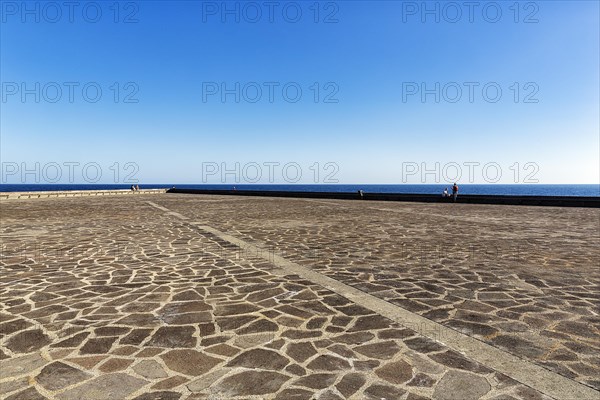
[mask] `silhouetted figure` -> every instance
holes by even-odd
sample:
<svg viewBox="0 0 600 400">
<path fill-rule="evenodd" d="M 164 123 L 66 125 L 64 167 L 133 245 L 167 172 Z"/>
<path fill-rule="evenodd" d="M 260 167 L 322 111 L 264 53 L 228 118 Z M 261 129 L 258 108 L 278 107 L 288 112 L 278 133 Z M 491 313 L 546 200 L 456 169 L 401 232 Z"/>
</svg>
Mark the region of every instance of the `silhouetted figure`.
<svg viewBox="0 0 600 400">
<path fill-rule="evenodd" d="M 458 193 L 459 189 L 456 183 L 454 183 L 452 187 L 452 192 L 453 200 L 455 203 L 458 195 Z"/>
</svg>

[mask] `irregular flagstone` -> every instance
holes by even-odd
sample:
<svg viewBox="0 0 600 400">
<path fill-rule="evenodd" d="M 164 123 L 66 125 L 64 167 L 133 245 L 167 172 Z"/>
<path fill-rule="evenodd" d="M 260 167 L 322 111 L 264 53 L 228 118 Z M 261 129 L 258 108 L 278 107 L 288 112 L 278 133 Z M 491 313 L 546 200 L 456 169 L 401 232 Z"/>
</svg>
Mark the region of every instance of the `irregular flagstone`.
<svg viewBox="0 0 600 400">
<path fill-rule="evenodd" d="M 182 376 L 175 376 L 168 378 L 161 381 L 157 383 L 152 386 L 152 389 L 156 389 L 159 390 L 176 388 L 176 387 L 188 382 L 188 378 L 186 378 Z"/>
<path fill-rule="evenodd" d="M 325 323 L 327 320 L 326 318 L 322 317 L 315 317 L 317 318 L 313 318 L 306 324 L 307 329 L 318 329 L 322 327 Z"/>
<path fill-rule="evenodd" d="M 516 351 L 517 353 L 536 358 L 542 356 L 547 352 L 543 349 L 539 347 L 534 343 L 524 339 L 514 336 L 505 335 L 501 335 L 496 337 L 492 339 L 492 343 L 502 348 L 512 351 Z"/>
<path fill-rule="evenodd" d="M 214 323 L 210 322 L 212 323 L 202 323 L 198 325 L 199 329 L 200 337 L 209 336 L 215 333 L 216 332 Z"/>
<path fill-rule="evenodd" d="M 5 334 L 3 335 L 8 335 L 13 333 L 27 328 L 33 325 L 32 323 L 27 321 L 23 319 L 14 320 L 9 322 L 0 324 L 0 335 Z"/>
<path fill-rule="evenodd" d="M 129 356 L 139 351 L 138 347 L 134 346 L 122 346 L 114 349 L 111 353 L 111 354 L 125 356 Z"/>
<path fill-rule="evenodd" d="M 391 359 L 394 355 L 400 351 L 399 346 L 393 341 L 380 342 L 382 343 L 367 344 L 360 346 L 354 348 L 353 350 L 364 355 L 368 357 L 380 359 Z"/>
<path fill-rule="evenodd" d="M 469 400 L 475 400 L 480 398 L 489 392 L 491 387 L 487 380 L 485 378 L 473 374 L 460 371 L 448 371 L 435 388 L 434 395 L 434 399 L 439 400 L 454 400 L 458 399 Z"/>
<path fill-rule="evenodd" d="M 366 378 L 362 374 L 356 373 L 349 373 L 343 377 L 341 381 L 336 385 L 338 391 L 348 398 L 358 391 L 366 382 Z"/>
<path fill-rule="evenodd" d="M 314 347 L 310 342 L 302 342 L 298 343 L 292 343 L 288 344 L 287 349 L 287 354 L 291 357 L 298 362 L 303 362 L 317 353 L 317 351 Z"/>
<path fill-rule="evenodd" d="M 217 383 L 219 379 L 228 373 L 230 371 L 223 369 L 219 369 L 207 373 L 201 377 L 190 382 L 186 386 L 190 391 L 194 393 L 201 392 L 209 388 Z"/>
<path fill-rule="evenodd" d="M 90 369 L 101 361 L 107 358 L 104 354 L 101 356 L 77 357 L 69 358 L 66 360 L 68 361 L 79 365 L 87 369 Z"/>
<path fill-rule="evenodd" d="M 104 373 L 117 372 L 125 369 L 132 364 L 134 360 L 121 358 L 111 358 L 99 366 L 99 370 Z"/>
<path fill-rule="evenodd" d="M 598 330 L 597 326 L 595 327 L 588 323 L 583 322 L 571 321 L 563 321 L 558 324 L 554 329 L 557 331 L 575 335 L 584 338 L 592 339 L 598 337 Z"/>
<path fill-rule="evenodd" d="M 251 302 L 258 302 L 267 299 L 273 298 L 286 292 L 281 288 L 271 288 L 273 289 L 264 290 L 252 293 L 247 296 L 246 299 L 247 300 Z"/>
<path fill-rule="evenodd" d="M 294 385 L 299 386 L 315 389 L 323 389 L 330 386 L 334 383 L 336 379 L 336 375 L 334 374 L 317 373 L 299 379 L 294 381 Z"/>
<path fill-rule="evenodd" d="M 4 394 L 18 390 L 28 386 L 30 386 L 29 382 L 27 378 L 19 378 L 21 379 L 17 379 L 9 381 L 5 381 L 1 384 L 0 385 L 0 394 Z"/>
<path fill-rule="evenodd" d="M 306 371 L 304 368 L 297 364 L 291 364 L 286 367 L 285 371 L 298 376 L 302 376 L 306 375 Z"/>
<path fill-rule="evenodd" d="M 423 337 L 415 337 L 415 338 L 404 341 L 404 344 L 410 348 L 420 353 L 424 353 L 437 352 L 443 350 L 444 346 L 430 339 Z"/>
<path fill-rule="evenodd" d="M 344 334 L 339 336 L 333 337 L 336 341 L 348 344 L 361 344 L 369 341 L 373 339 L 375 335 L 369 332 L 355 332 L 357 333 Z"/>
<path fill-rule="evenodd" d="M 0 379 L 2 379 L 28 374 L 46 364 L 48 362 L 38 354 L 30 354 L 32 355 L 22 356 L 0 361 Z"/>
<path fill-rule="evenodd" d="M 379 315 L 372 315 L 368 316 L 360 317 L 349 331 L 351 332 L 360 331 L 369 331 L 379 329 L 388 328 L 393 322 L 386 318 Z"/>
<path fill-rule="evenodd" d="M 31 387 L 22 391 L 11 395 L 5 398 L 4 400 L 47 400 L 45 396 L 41 395 L 35 388 Z"/>
<path fill-rule="evenodd" d="M 281 370 L 289 363 L 288 359 L 273 351 L 264 349 L 253 349 L 242 353 L 226 364 L 227 367 L 240 367 L 273 370 Z"/>
<path fill-rule="evenodd" d="M 452 327 L 459 331 L 466 333 L 470 335 L 481 336 L 492 336 L 498 334 L 499 330 L 491 326 L 484 324 L 470 322 L 458 320 L 446 321 L 445 325 Z"/>
<path fill-rule="evenodd" d="M 25 314 L 28 318 L 33 318 L 31 319 L 43 317 L 70 310 L 66 307 L 62 305 L 49 305 L 51 306 L 44 307 Z"/>
<path fill-rule="evenodd" d="M 61 341 L 57 343 L 51 345 L 51 347 L 61 347 L 65 348 L 70 347 L 76 347 L 80 345 L 87 337 L 90 333 L 88 332 L 82 332 Z"/>
<path fill-rule="evenodd" d="M 192 376 L 199 376 L 209 371 L 214 367 L 219 364 L 222 360 L 204 354 L 193 350 L 172 350 L 160 356 L 167 366 L 171 370 Z"/>
<path fill-rule="evenodd" d="M 46 365 L 36 377 L 36 381 L 43 387 L 48 390 L 54 391 L 62 389 L 88 379 L 93 376 L 61 362 L 53 362 L 53 363 Z"/>
<path fill-rule="evenodd" d="M 242 335 L 247 334 L 257 333 L 264 332 L 275 332 L 279 330 L 278 325 L 271 321 L 265 319 L 261 319 L 252 323 L 246 327 L 240 329 L 236 331 L 236 334 Z"/>
<path fill-rule="evenodd" d="M 264 332 L 262 333 L 236 336 L 233 342 L 233 345 L 243 349 L 247 349 L 263 345 L 266 345 L 272 342 L 275 336 L 272 332 Z"/>
<path fill-rule="evenodd" d="M 203 301 L 187 301 L 183 302 L 176 302 L 170 303 L 166 305 L 157 312 L 163 319 L 165 316 L 185 313 L 212 310 L 212 306 Z"/>
<path fill-rule="evenodd" d="M 139 345 L 149 336 L 153 329 L 134 329 L 126 336 L 119 341 L 120 344 L 135 345 Z"/>
<path fill-rule="evenodd" d="M 431 400 L 427 397 L 426 397 L 413 393 L 409 393 L 406 399 L 407 400 Z M 505 398 L 493 399 L 496 400 L 511 400 L 515 399 L 509 396 Z"/>
<path fill-rule="evenodd" d="M 5 346 L 12 351 L 18 353 L 28 353 L 39 349 L 52 342 L 49 337 L 39 329 L 34 329 L 32 330 L 22 331 L 9 338 Z"/>
<path fill-rule="evenodd" d="M 431 374 L 438 374 L 442 373 L 446 369 L 444 365 L 433 361 L 427 357 L 423 356 L 412 351 L 409 351 L 405 353 L 410 359 L 410 361 L 413 366 L 415 370 L 420 371 L 424 373 Z"/>
<path fill-rule="evenodd" d="M 240 304 L 235 304 L 221 305 L 217 306 L 215 311 L 215 315 L 220 316 L 227 316 L 234 315 L 247 314 L 261 310 L 257 306 L 247 303 L 238 303 Z"/>
<path fill-rule="evenodd" d="M 192 336 L 195 332 L 195 328 L 191 326 L 183 326 L 179 327 L 160 327 L 146 344 L 146 346 L 158 347 L 177 348 L 185 347 L 190 348 L 196 346 L 196 338 Z"/>
<path fill-rule="evenodd" d="M 247 285 L 239 288 L 238 291 L 240 293 L 244 293 L 263 292 L 272 289 L 277 286 L 279 285 L 271 283 L 267 283 L 265 284 L 261 284 Z"/>
<path fill-rule="evenodd" d="M 199 300 L 203 300 L 204 297 L 199 294 L 196 290 L 185 290 L 185 291 L 178 293 L 173 296 L 173 301 L 188 301 Z"/>
<path fill-rule="evenodd" d="M 430 355 L 429 357 L 438 362 L 453 368 L 461 369 L 473 372 L 486 373 L 493 372 L 490 369 L 482 365 L 472 361 L 466 358 L 460 354 L 454 351 L 445 351 L 447 352 Z"/>
<path fill-rule="evenodd" d="M 340 344 L 336 344 L 329 347 L 327 349 L 338 354 L 347 359 L 357 358 L 357 354 L 350 350 L 345 346 Z"/>
<path fill-rule="evenodd" d="M 329 355 L 320 355 L 309 363 L 307 367 L 314 370 L 329 371 L 338 371 L 352 368 L 346 360 L 335 356 Z"/>
<path fill-rule="evenodd" d="M 296 307 L 288 305 L 284 305 L 284 306 L 277 307 L 277 310 L 290 315 L 296 317 L 303 319 L 307 319 L 311 317 L 312 315 L 311 313 L 305 310 L 300 309 Z"/>
<path fill-rule="evenodd" d="M 134 398 L 133 400 L 177 400 L 181 398 L 182 394 L 177 392 L 169 391 L 162 391 L 158 392 L 151 392 L 142 394 Z"/>
<path fill-rule="evenodd" d="M 276 396 L 275 400 L 311 400 L 313 397 L 313 392 L 308 390 L 300 389 L 285 389 Z"/>
<path fill-rule="evenodd" d="M 422 373 L 417 373 L 411 381 L 407 383 L 408 386 L 425 387 L 430 387 L 434 385 L 436 381 L 436 380 L 431 377 L 427 375 Z"/>
<path fill-rule="evenodd" d="M 168 315 L 160 316 L 161 320 L 168 324 L 175 325 L 193 324 L 198 323 L 211 321 L 212 317 L 211 313 L 207 312 L 192 312 L 190 313 L 185 313 Z"/>
<path fill-rule="evenodd" d="M 133 370 L 138 374 L 146 378 L 151 379 L 163 378 L 168 376 L 167 374 L 159 363 L 153 360 L 143 360 L 133 366 Z"/>
<path fill-rule="evenodd" d="M 105 374 L 79 385 L 79 386 L 56 395 L 57 399 L 64 400 L 79 400 L 84 399 L 88 400 L 121 399 L 125 399 L 132 393 L 144 387 L 148 382 L 142 379 L 136 378 L 124 373 L 115 373 L 111 374 Z"/>
<path fill-rule="evenodd" d="M 319 337 L 323 335 L 322 332 L 318 331 L 309 331 L 293 329 L 291 329 L 284 331 L 280 336 L 292 339 L 301 339 L 314 338 Z"/>
<path fill-rule="evenodd" d="M 318 399 L 321 400 L 343 400 L 343 398 L 338 395 L 332 390 L 330 389 L 321 394 Z"/>
<path fill-rule="evenodd" d="M 117 339 L 116 337 L 103 337 L 97 338 L 88 339 L 86 343 L 81 347 L 80 352 L 82 354 L 103 354 L 108 353 L 113 344 Z"/>
<path fill-rule="evenodd" d="M 130 331 L 131 328 L 120 327 L 110 326 L 106 326 L 108 327 L 103 327 L 95 329 L 94 332 L 96 336 L 117 336 L 122 335 Z"/>
<path fill-rule="evenodd" d="M 398 387 L 379 384 L 374 384 L 366 388 L 364 392 L 364 399 L 372 400 L 391 399 L 397 399 L 401 397 L 406 391 Z"/>
<path fill-rule="evenodd" d="M 205 351 L 211 353 L 224 356 L 231 357 L 239 353 L 241 350 L 237 348 L 226 344 L 219 344 L 205 349 Z"/>
<path fill-rule="evenodd" d="M 221 330 L 235 330 L 241 327 L 258 318 L 258 316 L 254 315 L 244 315 L 240 316 L 220 318 L 217 318 L 216 322 L 219 326 Z"/>
<path fill-rule="evenodd" d="M 152 327 L 160 325 L 161 321 L 155 315 L 146 313 L 139 313 L 135 314 L 131 314 L 117 321 L 118 324 L 129 325 L 135 327 Z"/>
<path fill-rule="evenodd" d="M 412 378 L 413 373 L 411 365 L 404 360 L 400 360 L 395 362 L 389 363 L 375 370 L 375 374 L 380 378 L 390 383 L 394 384 L 399 385 L 406 382 Z"/>
<path fill-rule="evenodd" d="M 226 398 L 236 396 L 268 395 L 276 393 L 280 389 L 282 385 L 290 379 L 289 377 L 276 372 L 264 371 L 246 371 L 228 377 L 210 389 L 213 394 Z"/>
</svg>

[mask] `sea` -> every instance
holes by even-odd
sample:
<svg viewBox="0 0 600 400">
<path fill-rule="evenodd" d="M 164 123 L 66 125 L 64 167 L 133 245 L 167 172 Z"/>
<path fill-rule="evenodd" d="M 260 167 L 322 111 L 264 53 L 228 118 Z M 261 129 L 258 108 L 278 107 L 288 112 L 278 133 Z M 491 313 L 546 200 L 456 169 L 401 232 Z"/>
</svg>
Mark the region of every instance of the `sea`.
<svg viewBox="0 0 600 400">
<path fill-rule="evenodd" d="M 223 190 L 241 190 L 321 192 L 345 192 L 354 193 L 361 189 L 366 193 L 397 193 L 420 194 L 441 194 L 445 187 L 451 192 L 451 185 L 439 184 L 236 184 L 139 184 L 140 189 L 154 189 L 169 188 Z M 459 184 L 459 194 L 488 195 L 543 196 L 571 196 L 600 197 L 600 184 Z M 90 190 L 102 190 L 129 189 L 131 185 L 127 184 L 0 184 L 0 192 Z"/>
</svg>

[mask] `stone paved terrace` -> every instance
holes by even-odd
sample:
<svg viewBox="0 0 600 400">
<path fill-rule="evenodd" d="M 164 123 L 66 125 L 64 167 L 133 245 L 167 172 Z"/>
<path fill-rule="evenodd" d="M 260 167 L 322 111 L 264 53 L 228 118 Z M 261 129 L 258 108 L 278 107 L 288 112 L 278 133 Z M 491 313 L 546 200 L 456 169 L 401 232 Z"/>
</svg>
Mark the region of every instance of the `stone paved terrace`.
<svg viewBox="0 0 600 400">
<path fill-rule="evenodd" d="M 258 198 L 167 194 L 7 200 L 1 202 L 0 317 L 0 399 L 320 399 L 597 399 L 600 394 L 600 269 L 600 213 L 599 209 Z"/>
</svg>

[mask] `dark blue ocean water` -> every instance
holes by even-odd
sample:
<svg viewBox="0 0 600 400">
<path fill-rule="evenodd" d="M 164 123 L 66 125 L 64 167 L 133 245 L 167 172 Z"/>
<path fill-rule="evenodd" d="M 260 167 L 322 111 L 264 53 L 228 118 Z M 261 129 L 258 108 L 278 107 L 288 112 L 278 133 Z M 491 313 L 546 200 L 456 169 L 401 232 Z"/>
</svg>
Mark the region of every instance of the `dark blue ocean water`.
<svg viewBox="0 0 600 400">
<path fill-rule="evenodd" d="M 274 184 L 242 184 L 238 185 L 222 184 L 140 184 L 140 189 L 163 188 L 170 188 L 174 186 L 178 188 L 231 190 L 235 187 L 238 190 L 309 191 L 350 192 L 360 191 L 376 193 L 403 193 L 426 194 L 440 194 L 446 186 L 451 191 L 451 185 L 441 184 L 437 185 L 423 184 L 417 185 L 409 184 L 387 185 L 359 184 L 331 184 L 327 185 L 319 184 L 308 185 L 300 184 L 288 184 L 284 185 Z M 521 184 L 506 185 L 502 184 L 460 184 L 460 194 L 520 195 L 557 196 L 591 196 L 600 197 L 600 185 L 591 184 L 575 185 Z M 0 184 L 0 192 L 17 191 L 86 190 L 130 189 L 130 185 L 124 184 L 42 184 L 38 185 L 26 184 Z"/>
</svg>

